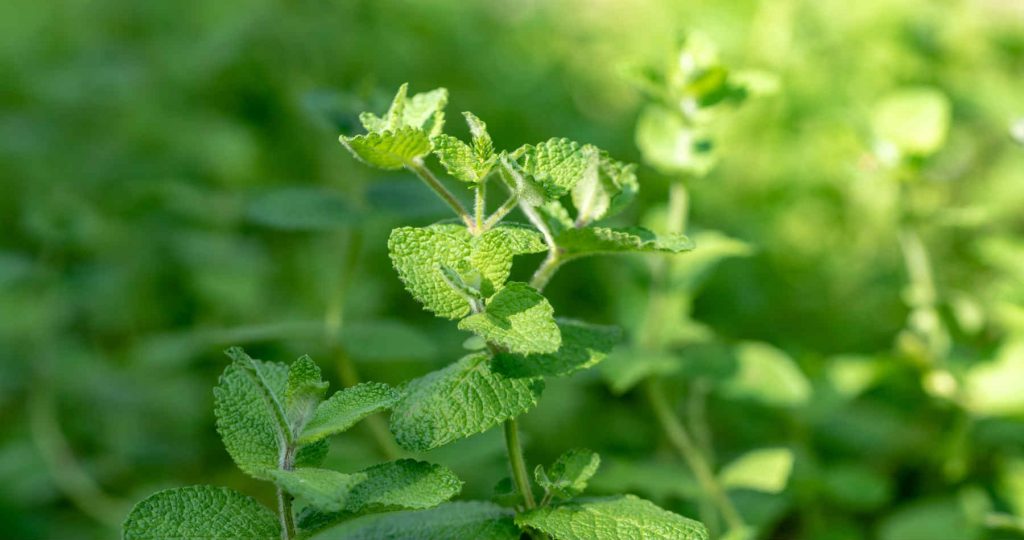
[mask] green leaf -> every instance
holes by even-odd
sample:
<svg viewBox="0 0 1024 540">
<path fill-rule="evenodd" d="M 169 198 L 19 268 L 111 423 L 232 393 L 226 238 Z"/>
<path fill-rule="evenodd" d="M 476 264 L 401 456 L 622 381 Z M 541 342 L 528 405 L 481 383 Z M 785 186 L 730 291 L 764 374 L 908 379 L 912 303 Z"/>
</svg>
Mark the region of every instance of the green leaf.
<svg viewBox="0 0 1024 540">
<path fill-rule="evenodd" d="M 364 127 L 369 133 L 380 133 L 386 131 L 392 131 L 402 128 L 413 128 L 428 133 L 432 137 L 439 133 L 444 123 L 443 112 L 448 100 L 448 93 L 446 89 L 441 88 L 407 97 L 408 87 L 407 83 L 400 86 L 387 113 L 381 118 L 369 112 L 365 112 L 360 115 L 360 120 Z M 432 119 L 433 123 L 428 130 L 427 122 Z"/>
<path fill-rule="evenodd" d="M 607 359 L 600 365 L 600 371 L 614 394 L 623 394 L 648 377 L 660 375 L 669 375 L 679 372 L 682 367 L 682 361 L 673 353 L 662 351 L 648 351 L 624 347 L 616 349 L 609 354 Z"/>
<path fill-rule="evenodd" d="M 490 370 L 489 354 L 474 353 L 466 356 L 451 365 L 408 383 L 399 402 L 394 406 L 390 425 L 397 442 L 404 448 L 415 451 L 425 451 L 486 430 L 493 426 L 524 413 L 536 405 L 543 388 L 543 380 L 539 378 L 509 378 Z"/>
<path fill-rule="evenodd" d="M 523 527 L 528 527 L 551 536 L 553 540 L 707 540 L 708 531 L 701 523 L 662 509 L 650 502 L 631 495 L 578 501 L 531 510 L 516 516 L 515 522 Z"/>
<path fill-rule="evenodd" d="M 950 497 L 917 499 L 899 508 L 881 520 L 874 537 L 880 540 L 931 540 L 942 539 L 977 540 L 987 537 L 982 521 L 972 516 L 962 497 Z"/>
<path fill-rule="evenodd" d="M 192 540 L 276 540 L 280 538 L 280 526 L 276 515 L 252 498 L 226 488 L 209 486 L 193 486 L 162 491 L 145 498 L 133 508 L 123 526 L 123 539 L 128 540 L 165 540 L 169 539 Z"/>
<path fill-rule="evenodd" d="M 458 494 L 462 487 L 462 481 L 449 469 L 441 465 L 408 459 L 403 459 L 377 465 L 361 471 L 367 478 L 352 489 L 346 505 L 346 510 L 353 512 L 363 511 L 368 508 L 381 509 L 389 509 L 397 507 L 411 509 L 428 508 L 439 504 Z"/>
<path fill-rule="evenodd" d="M 637 123 L 636 134 L 636 141 L 645 162 L 666 175 L 687 174 L 702 176 L 708 173 L 714 165 L 717 158 L 710 135 L 698 126 L 688 125 L 679 114 L 659 105 L 648 105 L 642 111 Z"/>
<path fill-rule="evenodd" d="M 412 509 L 427 508 L 438 505 L 456 495 L 461 489 L 462 483 L 452 471 L 445 466 L 407 459 L 377 465 L 353 474 L 345 474 L 330 470 L 306 468 L 289 471 L 279 470 L 274 473 L 275 480 L 287 491 L 321 512 L 339 512 L 358 513 L 370 508 L 379 510 L 399 508 Z"/>
<path fill-rule="evenodd" d="M 998 350 L 993 361 L 975 363 L 969 368 L 964 379 L 964 397 L 965 407 L 973 414 L 984 417 L 1012 416 L 1019 415 L 1024 409 L 1024 392 L 1020 392 L 1020 381 L 1024 379 L 1024 339 L 1019 338 L 1007 340 Z"/>
<path fill-rule="evenodd" d="M 417 158 L 424 156 L 431 151 L 431 144 L 427 133 L 417 128 L 406 127 L 393 130 L 372 133 L 350 137 L 342 135 L 339 140 L 356 158 L 368 165 L 386 170 L 398 170 L 413 162 Z"/>
<path fill-rule="evenodd" d="M 311 468 L 299 468 L 292 470 L 277 470 L 272 472 L 273 480 L 286 491 L 311 507 L 324 512 L 340 512 L 345 509 L 350 493 L 355 486 L 366 480 L 366 476 L 362 474 L 346 474 L 327 469 Z"/>
<path fill-rule="evenodd" d="M 943 144 L 948 133 L 951 114 L 951 103 L 944 93 L 934 88 L 920 87 L 901 90 L 884 97 L 876 107 L 871 119 L 876 136 L 884 142 L 892 145 L 902 154 L 914 156 L 925 156 L 935 153 Z"/>
<path fill-rule="evenodd" d="M 504 352 L 496 355 L 492 361 L 492 369 L 509 377 L 564 376 L 593 366 L 601 362 L 621 338 L 621 332 L 617 327 L 593 325 L 568 319 L 556 319 L 562 338 L 562 346 L 554 353 L 544 354 L 518 355 Z"/>
<path fill-rule="evenodd" d="M 489 502 L 469 501 L 445 503 L 434 508 L 423 510 L 377 513 L 346 521 L 313 537 L 318 540 L 378 540 L 382 539 L 427 540 L 471 539 L 476 540 L 519 540 L 520 532 L 513 522 L 513 511 Z"/>
<path fill-rule="evenodd" d="M 469 233 L 465 228 L 457 225 L 433 225 L 425 228 L 405 227 L 394 229 L 391 233 L 388 243 L 391 260 L 408 292 L 428 310 L 441 317 L 452 319 L 460 318 L 469 313 L 470 307 L 466 299 L 447 284 L 438 269 L 442 265 L 457 269 L 473 252 L 469 242 Z"/>
<path fill-rule="evenodd" d="M 768 493 L 778 493 L 784 490 L 788 482 L 793 467 L 794 457 L 792 451 L 786 448 L 771 448 L 754 450 L 746 453 L 723 467 L 719 474 L 721 484 L 726 488 L 748 489 Z"/>
<path fill-rule="evenodd" d="M 541 191 L 546 199 L 557 199 L 568 193 L 583 176 L 589 164 L 591 155 L 598 151 L 593 146 L 580 144 L 565 138 L 552 138 L 547 141 L 533 145 L 528 145 L 517 150 L 516 157 L 520 159 L 521 171 L 530 178 Z"/>
<path fill-rule="evenodd" d="M 457 272 L 462 282 L 488 296 L 504 284 L 510 273 L 514 255 L 539 252 L 546 249 L 538 232 L 521 226 L 505 225 L 487 231 L 478 237 L 473 237 L 464 226 L 452 224 L 437 224 L 422 228 L 404 227 L 393 230 L 389 239 L 389 249 L 392 262 L 407 290 L 428 310 L 442 317 L 457 320 L 470 312 L 470 305 L 464 292 L 460 292 L 445 278 L 442 268 L 446 267 Z"/>
<path fill-rule="evenodd" d="M 364 382 L 337 392 L 328 399 L 319 404 L 313 416 L 306 425 L 299 439 L 300 443 L 312 443 L 346 430 L 365 417 L 390 408 L 399 398 L 398 393 L 386 384 L 373 382 Z"/>
<path fill-rule="evenodd" d="M 677 253 L 691 250 L 695 247 L 692 241 L 684 235 L 678 234 L 658 235 L 641 227 L 615 228 L 602 227 L 569 228 L 556 236 L 556 244 L 563 249 L 565 259 L 604 254 L 656 252 Z"/>
<path fill-rule="evenodd" d="M 218 385 L 214 390 L 217 429 L 229 454 L 242 471 L 256 478 L 268 480 L 268 471 L 278 468 L 281 450 L 286 441 L 287 423 L 279 397 L 284 393 L 289 369 L 285 364 L 264 362 L 252 359 L 237 347 L 228 351 L 234 361 L 223 371 Z"/>
<path fill-rule="evenodd" d="M 552 353 L 558 350 L 561 345 L 561 334 L 553 316 L 553 309 L 545 297 L 525 283 L 510 282 L 488 300 L 484 311 L 465 318 L 458 325 L 460 329 L 471 331 L 488 341 L 517 354 Z"/>
<path fill-rule="evenodd" d="M 576 223 L 586 224 L 615 214 L 631 201 L 639 189 L 636 173 L 636 166 L 612 160 L 604 151 L 591 155 L 591 162 L 582 178 L 572 189 L 572 201 L 577 210 Z"/>
<path fill-rule="evenodd" d="M 781 406 L 797 406 L 807 403 L 811 395 L 810 383 L 791 357 L 784 352 L 767 344 L 750 342 L 737 346 L 738 371 L 725 385 L 724 391 L 730 396 L 757 400 L 770 405 Z"/>
<path fill-rule="evenodd" d="M 600 456 L 594 452 L 586 449 L 574 449 L 568 451 L 561 456 L 546 470 L 539 465 L 535 470 L 535 477 L 538 484 L 546 491 L 558 497 L 568 499 L 578 496 L 586 489 L 588 480 L 596 473 L 600 464 Z"/>
<path fill-rule="evenodd" d="M 459 180 L 470 183 L 479 183 L 484 181 L 499 158 L 494 153 L 492 143 L 485 124 L 478 118 L 468 112 L 463 112 L 470 129 L 472 137 L 472 147 L 454 137 L 446 135 L 438 135 L 434 140 L 434 153 L 450 175 Z"/>
<path fill-rule="evenodd" d="M 356 223 L 362 216 L 349 202 L 339 194 L 331 190 L 307 187 L 289 187 L 267 192 L 250 201 L 245 215 L 249 221 L 269 228 L 290 231 L 325 231 L 336 230 Z"/>
<path fill-rule="evenodd" d="M 294 433 L 301 430 L 310 418 L 327 391 L 328 383 L 322 381 L 320 369 L 314 361 L 308 356 L 302 356 L 290 365 L 284 396 L 284 404 L 286 416 L 290 427 Z"/>
</svg>

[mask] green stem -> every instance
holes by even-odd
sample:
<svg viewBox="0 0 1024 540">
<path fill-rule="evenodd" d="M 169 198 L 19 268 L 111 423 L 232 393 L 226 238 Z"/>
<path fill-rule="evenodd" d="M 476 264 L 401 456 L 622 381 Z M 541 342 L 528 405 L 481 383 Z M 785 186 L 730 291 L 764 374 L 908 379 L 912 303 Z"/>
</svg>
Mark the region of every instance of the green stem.
<svg viewBox="0 0 1024 540">
<path fill-rule="evenodd" d="M 663 430 L 672 444 L 691 469 L 706 495 L 716 504 L 730 530 L 743 530 L 745 523 L 714 474 L 709 465 L 669 403 L 660 385 L 653 378 L 644 382 L 644 389 L 656 417 Z"/>
<path fill-rule="evenodd" d="M 526 510 L 536 508 L 536 502 L 532 490 L 525 461 L 519 439 L 518 426 L 517 420 L 514 418 L 507 420 L 504 424 L 504 432 L 507 450 L 512 471 L 514 484 L 521 495 L 523 499 Z"/>
<path fill-rule="evenodd" d="M 479 233 L 485 230 L 486 193 L 486 185 L 484 182 L 480 182 L 475 186 L 474 210 L 474 214 L 476 231 Z"/>
<path fill-rule="evenodd" d="M 421 159 L 417 158 L 407 164 L 407 168 L 413 172 L 431 188 L 462 220 L 471 231 L 476 231 L 474 219 L 458 199 L 446 188 L 443 185 L 426 166 Z"/>
<path fill-rule="evenodd" d="M 281 540 L 290 540 L 296 537 L 296 530 L 292 505 L 292 497 L 278 485 L 276 490 L 279 518 L 281 526 Z M 292 445 L 288 445 L 282 454 L 279 466 L 281 470 L 289 471 L 294 468 L 294 462 L 296 451 L 296 447 Z"/>
<path fill-rule="evenodd" d="M 490 216 L 486 220 L 484 225 L 485 230 L 492 228 L 517 206 L 519 201 L 517 196 L 513 194 Z"/>
</svg>

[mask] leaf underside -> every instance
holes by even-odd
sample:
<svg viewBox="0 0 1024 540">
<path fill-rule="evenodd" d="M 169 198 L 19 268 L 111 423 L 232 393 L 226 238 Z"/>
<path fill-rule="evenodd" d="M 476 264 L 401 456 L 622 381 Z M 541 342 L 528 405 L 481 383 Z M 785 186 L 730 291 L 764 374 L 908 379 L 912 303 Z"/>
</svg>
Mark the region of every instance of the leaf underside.
<svg viewBox="0 0 1024 540">
<path fill-rule="evenodd" d="M 650 502 L 631 495 L 576 501 L 563 504 L 535 509 L 518 515 L 515 520 L 517 524 L 548 534 L 555 540 L 707 540 L 708 531 L 701 523 L 662 509 Z"/>
</svg>

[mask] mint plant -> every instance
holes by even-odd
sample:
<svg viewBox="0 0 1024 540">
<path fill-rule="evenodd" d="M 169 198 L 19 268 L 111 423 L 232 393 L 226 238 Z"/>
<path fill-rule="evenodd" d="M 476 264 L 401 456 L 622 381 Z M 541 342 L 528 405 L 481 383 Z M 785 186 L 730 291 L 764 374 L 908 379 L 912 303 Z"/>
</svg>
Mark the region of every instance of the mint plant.
<svg viewBox="0 0 1024 540">
<path fill-rule="evenodd" d="M 427 310 L 474 336 L 467 342 L 468 354 L 447 366 L 395 388 L 379 383 L 360 383 L 324 399 L 327 388 L 314 361 L 304 356 L 288 366 L 252 359 L 239 348 L 227 350 L 232 360 L 215 391 L 217 426 L 227 450 L 243 473 L 276 484 L 276 512 L 235 491 L 206 485 L 159 492 L 135 506 L 124 526 L 124 538 L 448 538 L 515 539 L 525 534 L 534 538 L 657 539 L 700 540 L 708 537 L 704 525 L 632 495 L 580 498 L 600 463 L 599 455 L 584 449 L 570 450 L 548 467 L 536 466 L 531 479 L 519 437 L 518 417 L 538 405 L 546 378 L 564 376 L 598 365 L 621 336 L 616 328 L 561 318 L 541 292 L 563 263 L 604 253 L 685 252 L 694 246 L 682 233 L 656 234 L 642 227 L 613 228 L 598 223 L 621 210 L 639 189 L 634 166 L 617 161 L 596 147 L 558 138 L 504 152 L 496 150 L 483 120 L 464 112 L 471 136 L 469 143 L 443 133 L 448 91 L 441 89 L 409 96 L 403 84 L 383 117 L 364 112 L 360 118 L 367 134 L 340 137 L 342 144 L 360 161 L 383 170 L 409 169 L 455 212 L 456 221 L 393 229 L 388 242 L 391 261 L 407 291 Z M 390 409 L 390 430 L 404 451 L 423 452 L 502 425 L 516 501 L 512 509 L 489 501 L 446 502 L 460 491 L 462 482 L 444 466 L 408 459 L 394 460 L 351 474 L 318 468 L 326 453 L 328 437 L 344 431 L 363 418 Z M 449 175 L 473 193 L 472 211 L 436 177 L 425 162 L 433 154 Z M 547 253 L 528 283 L 508 281 L 516 255 Z M 502 203 L 490 211 L 487 187 L 497 182 L 508 191 Z M 510 223 L 505 219 L 518 207 L 529 224 Z"/>
</svg>

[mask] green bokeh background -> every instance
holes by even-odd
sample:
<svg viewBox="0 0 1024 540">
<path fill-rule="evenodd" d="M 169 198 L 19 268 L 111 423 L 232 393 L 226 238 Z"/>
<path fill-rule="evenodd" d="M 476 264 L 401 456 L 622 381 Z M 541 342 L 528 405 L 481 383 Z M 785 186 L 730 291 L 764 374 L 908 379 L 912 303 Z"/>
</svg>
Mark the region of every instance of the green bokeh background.
<svg viewBox="0 0 1024 540">
<path fill-rule="evenodd" d="M 774 73 L 780 89 L 726 114 L 719 125 L 720 165 L 691 186 L 693 227 L 720 230 L 755 247 L 753 256 L 725 261 L 704 283 L 693 313 L 717 333 L 722 349 L 742 341 L 767 342 L 793 356 L 815 390 L 809 403 L 793 408 L 772 407 L 711 392 L 706 406 L 719 464 L 756 447 L 787 446 L 798 457 L 792 479 L 783 494 L 735 493 L 736 501 L 766 539 L 964 540 L 1017 537 L 1011 529 L 984 526 L 990 511 L 1024 517 L 1024 403 L 1012 395 L 1024 390 L 1024 151 L 1007 133 L 1024 108 L 1024 4 L 1010 0 L 737 0 L 724 2 L 612 1 L 237 1 L 16 0 L 0 3 L 0 527 L 8 539 L 112 538 L 132 502 L 162 487 L 199 483 L 229 485 L 267 501 L 271 492 L 234 469 L 213 428 L 211 388 L 227 361 L 220 351 L 238 343 L 264 358 L 286 361 L 308 352 L 338 384 L 338 359 L 319 331 L 330 312 L 348 326 L 383 320 L 405 325 L 427 343 L 379 355 L 371 338 L 346 345 L 363 378 L 398 384 L 456 359 L 465 335 L 424 312 L 402 289 L 386 257 L 386 234 L 397 224 L 425 224 L 446 217 L 445 210 L 411 174 L 377 172 L 355 162 L 337 142 L 338 133 L 354 133 L 359 110 L 384 110 L 396 86 L 408 80 L 414 92 L 442 86 L 450 89 L 449 126 L 462 135 L 456 112 L 469 109 L 486 121 L 498 147 L 509 148 L 559 135 L 596 144 L 622 160 L 640 161 L 633 130 L 643 97 L 624 74 L 635 65 L 661 64 L 687 31 L 700 30 L 718 43 L 725 63 Z M 927 85 L 946 93 L 952 105 L 952 126 L 944 149 L 924 162 L 910 204 L 928 225 L 923 231 L 954 344 L 944 370 L 969 387 L 972 370 L 999 360 L 1008 405 L 985 409 L 937 395 L 897 341 L 907 315 L 896 184 L 875 158 L 870 115 L 879 98 L 908 85 Z M 523 419 L 530 463 L 548 462 L 569 447 L 588 446 L 606 459 L 594 491 L 632 491 L 694 517 L 693 482 L 663 441 L 640 395 L 614 396 L 594 372 L 550 384 L 540 405 Z M 557 313 L 603 323 L 623 322 L 644 285 L 643 258 L 583 261 L 566 267 L 548 287 Z M 289 187 L 320 188 L 339 209 L 334 230 L 316 233 L 275 230 L 254 209 L 265 194 Z M 506 471 L 500 434 L 493 431 L 421 456 L 452 465 L 467 482 L 463 498 L 487 498 Z M 328 463 L 345 472 L 381 461 L 366 425 L 335 440 Z M 682 401 L 692 390 L 692 373 L 728 372 L 728 354 L 682 355 L 694 368 L 672 379 L 673 395 Z M 642 166 L 640 197 L 624 223 L 664 200 L 669 179 Z M 873 381 L 854 397 L 840 391 L 835 366 L 853 357 L 867 365 Z M 515 271 L 526 276 L 537 261 L 526 257 Z"/>
</svg>

